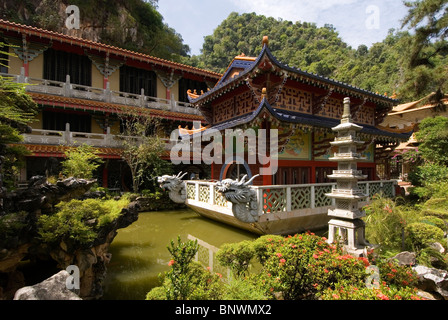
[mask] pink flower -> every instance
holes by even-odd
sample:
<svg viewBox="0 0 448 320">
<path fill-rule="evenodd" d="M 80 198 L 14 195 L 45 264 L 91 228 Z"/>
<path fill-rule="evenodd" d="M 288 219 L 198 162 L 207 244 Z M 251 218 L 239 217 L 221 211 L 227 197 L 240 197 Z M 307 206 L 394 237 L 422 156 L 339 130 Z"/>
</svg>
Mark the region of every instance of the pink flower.
<svg viewBox="0 0 448 320">
<path fill-rule="evenodd" d="M 176 261 L 172 259 L 172 260 L 169 261 L 168 266 L 173 266 L 171 265 L 175 264 Z"/>
<path fill-rule="evenodd" d="M 286 260 L 282 258 L 281 260 L 280 258 L 280 263 L 282 263 L 282 264 L 286 262 Z"/>
<path fill-rule="evenodd" d="M 324 269 L 324 272 L 326 273 L 330 272 L 326 269 Z"/>
<path fill-rule="evenodd" d="M 277 257 L 280 257 L 278 258 L 282 257 L 282 254 L 281 253 L 276 253 Z"/>
<path fill-rule="evenodd" d="M 380 293 L 376 295 L 378 296 L 377 297 L 381 299 L 382 300 L 389 300 L 389 298 L 385 295 L 381 293 Z"/>
</svg>

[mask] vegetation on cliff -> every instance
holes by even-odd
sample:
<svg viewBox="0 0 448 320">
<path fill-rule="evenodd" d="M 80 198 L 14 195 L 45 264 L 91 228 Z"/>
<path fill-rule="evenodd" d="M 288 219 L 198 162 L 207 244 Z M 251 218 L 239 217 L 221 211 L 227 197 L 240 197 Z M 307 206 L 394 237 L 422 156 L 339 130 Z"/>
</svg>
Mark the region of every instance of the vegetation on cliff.
<svg viewBox="0 0 448 320">
<path fill-rule="evenodd" d="M 118 219 L 122 211 L 131 202 L 125 196 L 119 200 L 105 200 L 97 199 L 73 200 L 66 202 L 62 202 L 56 205 L 56 212 L 52 215 L 43 215 L 38 218 L 38 232 L 41 238 L 44 243 L 55 244 L 59 245 L 62 242 L 72 247 L 83 246 L 90 246 L 98 237 L 98 232 L 105 226 Z"/>
<path fill-rule="evenodd" d="M 444 38 L 431 41 L 419 42 L 412 30 L 390 30 L 386 38 L 381 42 L 375 43 L 369 48 L 365 45 L 361 45 L 357 48 L 352 48 L 343 41 L 333 26 L 318 27 L 312 22 L 295 22 L 249 13 L 240 14 L 233 12 L 214 30 L 213 34 L 205 37 L 201 54 L 185 61 L 202 68 L 223 72 L 234 57 L 243 53 L 247 56 L 257 56 L 261 50 L 262 36 L 269 35 L 269 47 L 273 54 L 281 61 L 297 68 L 354 85 L 373 92 L 386 93 L 390 96 L 394 93 L 404 101 L 421 99 L 421 97 L 438 90 L 446 91 L 448 85 L 444 76 L 448 61 Z M 410 11 L 409 15 L 414 17 L 414 11 Z M 416 28 L 413 23 L 408 27 Z M 415 58 L 422 55 L 426 58 Z M 415 50 L 408 50 L 415 47 Z"/>
<path fill-rule="evenodd" d="M 22 1 L 6 0 L 0 8 L 0 18 L 59 32 L 68 33 L 92 40 L 170 60 L 179 61 L 181 56 L 186 56 L 190 49 L 184 44 L 181 35 L 164 23 L 162 15 L 157 10 L 157 0 L 144 1 L 140 0 L 94 0 L 90 1 L 74 0 L 30 0 Z M 77 5 L 80 10 L 80 30 L 68 30 L 65 26 L 65 8 L 69 5 Z"/>
</svg>

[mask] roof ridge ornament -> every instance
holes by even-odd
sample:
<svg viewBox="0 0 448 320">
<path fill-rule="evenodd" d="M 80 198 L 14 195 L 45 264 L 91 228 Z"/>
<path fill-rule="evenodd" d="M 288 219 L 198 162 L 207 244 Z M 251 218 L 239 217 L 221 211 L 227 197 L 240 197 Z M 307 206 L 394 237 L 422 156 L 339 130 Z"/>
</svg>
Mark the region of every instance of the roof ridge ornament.
<svg viewBox="0 0 448 320">
<path fill-rule="evenodd" d="M 266 46 L 264 45 L 268 46 L 269 44 L 269 40 L 268 36 L 263 36 L 262 43 L 262 47 Z"/>
</svg>

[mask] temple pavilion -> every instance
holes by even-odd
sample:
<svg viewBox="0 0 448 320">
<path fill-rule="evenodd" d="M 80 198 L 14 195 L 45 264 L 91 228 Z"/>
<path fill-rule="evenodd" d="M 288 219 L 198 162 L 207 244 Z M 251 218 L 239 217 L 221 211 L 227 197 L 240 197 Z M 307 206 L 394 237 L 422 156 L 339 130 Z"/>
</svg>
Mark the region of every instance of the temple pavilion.
<svg viewBox="0 0 448 320">
<path fill-rule="evenodd" d="M 278 169 L 275 174 L 259 176 L 253 181 L 254 185 L 287 185 L 330 182 L 330 176 L 337 168 L 337 164 L 329 160 L 337 150 L 330 144 L 335 138 L 332 128 L 339 124 L 343 113 L 343 98 L 349 98 L 351 102 L 350 112 L 353 123 L 363 126 L 358 138 L 365 142 L 360 146 L 361 160 L 356 165 L 368 181 L 379 180 L 378 171 L 383 171 L 390 155 L 399 144 L 409 139 L 411 133 L 401 133 L 378 126 L 397 103 L 395 99 L 293 67 L 277 60 L 270 50 L 268 38 L 264 36 L 262 49 L 258 57 L 248 57 L 243 54 L 234 58 L 223 75 L 215 86 L 207 91 L 188 91 L 191 105 L 199 109 L 208 124 L 205 128 L 185 132 L 192 133 L 209 129 L 214 129 L 224 133 L 225 129 L 278 129 Z M 259 173 L 261 168 L 267 165 L 261 163 L 249 164 L 246 158 L 219 164 L 211 164 L 211 179 L 218 180 L 240 177 L 245 174 L 250 177 Z"/>
</svg>

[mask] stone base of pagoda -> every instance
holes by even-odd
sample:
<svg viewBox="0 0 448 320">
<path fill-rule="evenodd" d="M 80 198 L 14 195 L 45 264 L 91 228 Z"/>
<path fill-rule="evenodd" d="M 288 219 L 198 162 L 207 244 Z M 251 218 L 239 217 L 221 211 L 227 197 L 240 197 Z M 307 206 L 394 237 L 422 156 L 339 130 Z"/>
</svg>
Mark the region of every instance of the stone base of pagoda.
<svg viewBox="0 0 448 320">
<path fill-rule="evenodd" d="M 360 219 L 348 220 L 337 219 L 333 219 L 329 221 L 329 228 L 328 243 L 338 242 L 342 244 L 344 251 L 356 257 L 364 256 L 365 254 L 366 247 L 371 247 L 372 245 L 368 243 L 365 239 L 365 225 L 364 221 Z"/>
</svg>

